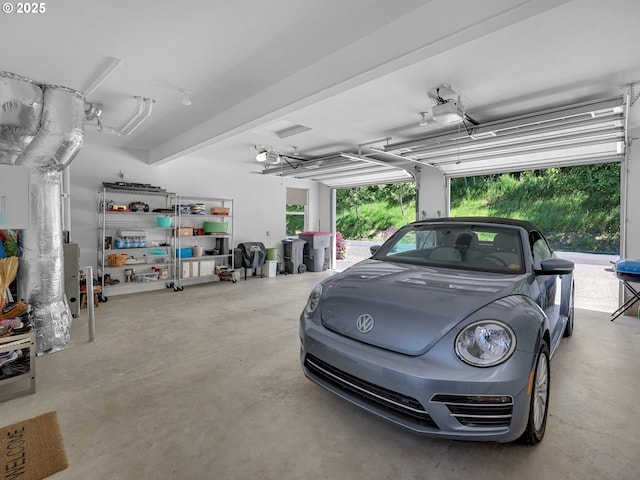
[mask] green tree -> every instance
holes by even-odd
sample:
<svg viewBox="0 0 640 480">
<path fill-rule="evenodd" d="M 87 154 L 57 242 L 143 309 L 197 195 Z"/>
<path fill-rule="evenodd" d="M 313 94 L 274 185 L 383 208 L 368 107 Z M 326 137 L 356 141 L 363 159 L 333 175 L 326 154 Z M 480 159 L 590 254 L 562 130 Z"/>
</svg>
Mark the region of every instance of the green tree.
<svg viewBox="0 0 640 480">
<path fill-rule="evenodd" d="M 616 163 L 556 168 L 451 179 L 451 216 L 472 215 L 487 215 L 511 217 L 531 220 L 543 229 L 556 249 L 569 249 L 583 251 L 619 252 L 620 235 L 620 197 L 619 193 L 620 177 L 620 165 Z M 344 237 L 350 239 L 382 239 L 386 233 L 415 219 L 415 204 L 416 194 L 415 183 L 406 183 L 337 190 L 337 224 Z"/>
</svg>

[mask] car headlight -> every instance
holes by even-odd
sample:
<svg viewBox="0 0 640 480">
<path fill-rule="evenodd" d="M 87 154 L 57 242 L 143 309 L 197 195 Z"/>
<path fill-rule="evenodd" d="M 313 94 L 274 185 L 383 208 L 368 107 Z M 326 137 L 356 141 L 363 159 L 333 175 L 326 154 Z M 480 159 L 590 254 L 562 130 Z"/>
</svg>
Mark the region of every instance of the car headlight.
<svg viewBox="0 0 640 480">
<path fill-rule="evenodd" d="M 307 317 L 313 314 L 317 308 L 319 304 L 323 289 L 321 284 L 314 287 L 310 294 L 307 302 L 305 308 L 304 312 Z"/>
<path fill-rule="evenodd" d="M 505 361 L 511 356 L 515 349 L 516 345 L 516 338 L 514 333 L 508 326 L 501 322 L 494 320 L 483 320 L 472 324 L 464 328 L 458 335 L 455 342 L 455 348 L 456 352 L 461 359 L 467 363 L 474 366 L 483 367 L 493 366 L 501 363 Z"/>
</svg>

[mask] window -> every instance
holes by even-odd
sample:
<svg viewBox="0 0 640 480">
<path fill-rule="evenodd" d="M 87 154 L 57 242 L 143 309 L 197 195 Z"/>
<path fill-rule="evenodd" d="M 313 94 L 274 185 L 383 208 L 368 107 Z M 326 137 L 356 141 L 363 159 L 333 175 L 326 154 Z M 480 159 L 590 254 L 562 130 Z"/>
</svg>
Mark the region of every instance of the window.
<svg viewBox="0 0 640 480">
<path fill-rule="evenodd" d="M 531 232 L 530 237 L 530 242 L 532 242 L 532 251 L 534 259 L 534 268 L 538 269 L 541 268 L 541 261 L 554 257 L 553 256 L 552 252 L 547 243 L 537 232 Z"/>
<path fill-rule="evenodd" d="M 415 231 L 409 231 L 399 239 L 391 249 L 387 255 L 393 255 L 400 254 L 405 252 L 414 251 L 417 249 L 417 237 Z"/>
<path fill-rule="evenodd" d="M 295 236 L 304 231 L 305 231 L 306 216 L 305 211 L 305 206 L 287 204 L 286 213 L 286 236 Z"/>
<path fill-rule="evenodd" d="M 524 274 L 524 265 L 522 253 L 520 230 L 497 224 L 475 224 L 471 222 L 452 222 L 427 223 L 405 226 L 399 230 L 375 253 L 374 258 L 378 260 L 427 266 L 510 274 Z"/>
<path fill-rule="evenodd" d="M 287 198 L 286 209 L 286 237 L 295 236 L 306 230 L 307 221 L 306 210 L 308 191 L 305 189 L 287 188 L 286 194 Z"/>
</svg>

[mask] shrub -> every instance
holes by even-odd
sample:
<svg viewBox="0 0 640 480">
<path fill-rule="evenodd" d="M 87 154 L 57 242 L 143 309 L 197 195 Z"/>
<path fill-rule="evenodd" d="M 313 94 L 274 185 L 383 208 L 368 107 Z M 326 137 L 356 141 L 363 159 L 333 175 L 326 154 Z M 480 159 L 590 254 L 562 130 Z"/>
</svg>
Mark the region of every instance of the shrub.
<svg viewBox="0 0 640 480">
<path fill-rule="evenodd" d="M 346 240 L 342 236 L 341 232 L 337 231 L 336 234 L 336 260 L 342 260 L 346 258 L 347 244 Z"/>
</svg>

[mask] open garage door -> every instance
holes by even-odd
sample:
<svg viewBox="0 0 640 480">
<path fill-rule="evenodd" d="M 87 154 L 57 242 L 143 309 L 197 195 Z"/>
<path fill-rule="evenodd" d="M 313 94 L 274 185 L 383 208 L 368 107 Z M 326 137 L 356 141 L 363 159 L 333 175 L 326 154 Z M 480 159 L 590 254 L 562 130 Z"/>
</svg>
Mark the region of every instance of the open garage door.
<svg viewBox="0 0 640 480">
<path fill-rule="evenodd" d="M 368 185 L 385 184 L 413 181 L 414 177 L 411 170 L 406 167 L 405 162 L 394 159 L 390 161 L 385 161 L 352 153 L 342 153 L 325 158 L 301 161 L 282 157 L 279 163 L 274 165 L 267 165 L 262 173 L 279 176 L 318 181 L 332 188 L 341 189 Z"/>
<path fill-rule="evenodd" d="M 343 152 L 325 158 L 305 160 L 282 157 L 278 164 L 266 165 L 261 173 L 265 174 L 319 181 L 332 188 L 345 188 L 367 185 L 395 183 L 414 180 L 416 169 L 423 165 L 435 167 L 447 178 L 589 164 L 621 161 L 625 158 L 626 134 L 626 109 L 625 96 L 596 100 L 479 125 L 458 124 L 454 129 L 418 139 L 391 144 L 379 149 L 371 147 L 366 154 Z"/>
<path fill-rule="evenodd" d="M 588 102 L 538 113 L 470 127 L 460 124 L 457 131 L 390 145 L 383 149 L 386 154 L 435 167 L 441 171 L 445 177 L 459 177 L 577 165 L 623 161 L 625 153 L 625 125 L 626 113 L 624 96 Z"/>
<path fill-rule="evenodd" d="M 589 101 L 494 122 L 468 127 L 461 125 L 455 131 L 415 140 L 388 145 L 382 152 L 397 159 L 403 158 L 436 168 L 447 179 L 462 177 L 601 163 L 619 162 L 626 166 L 628 101 L 625 96 Z M 625 231 L 628 205 L 628 188 L 626 167 L 621 170 L 620 207 L 621 256 L 625 256 L 627 248 Z"/>
</svg>

